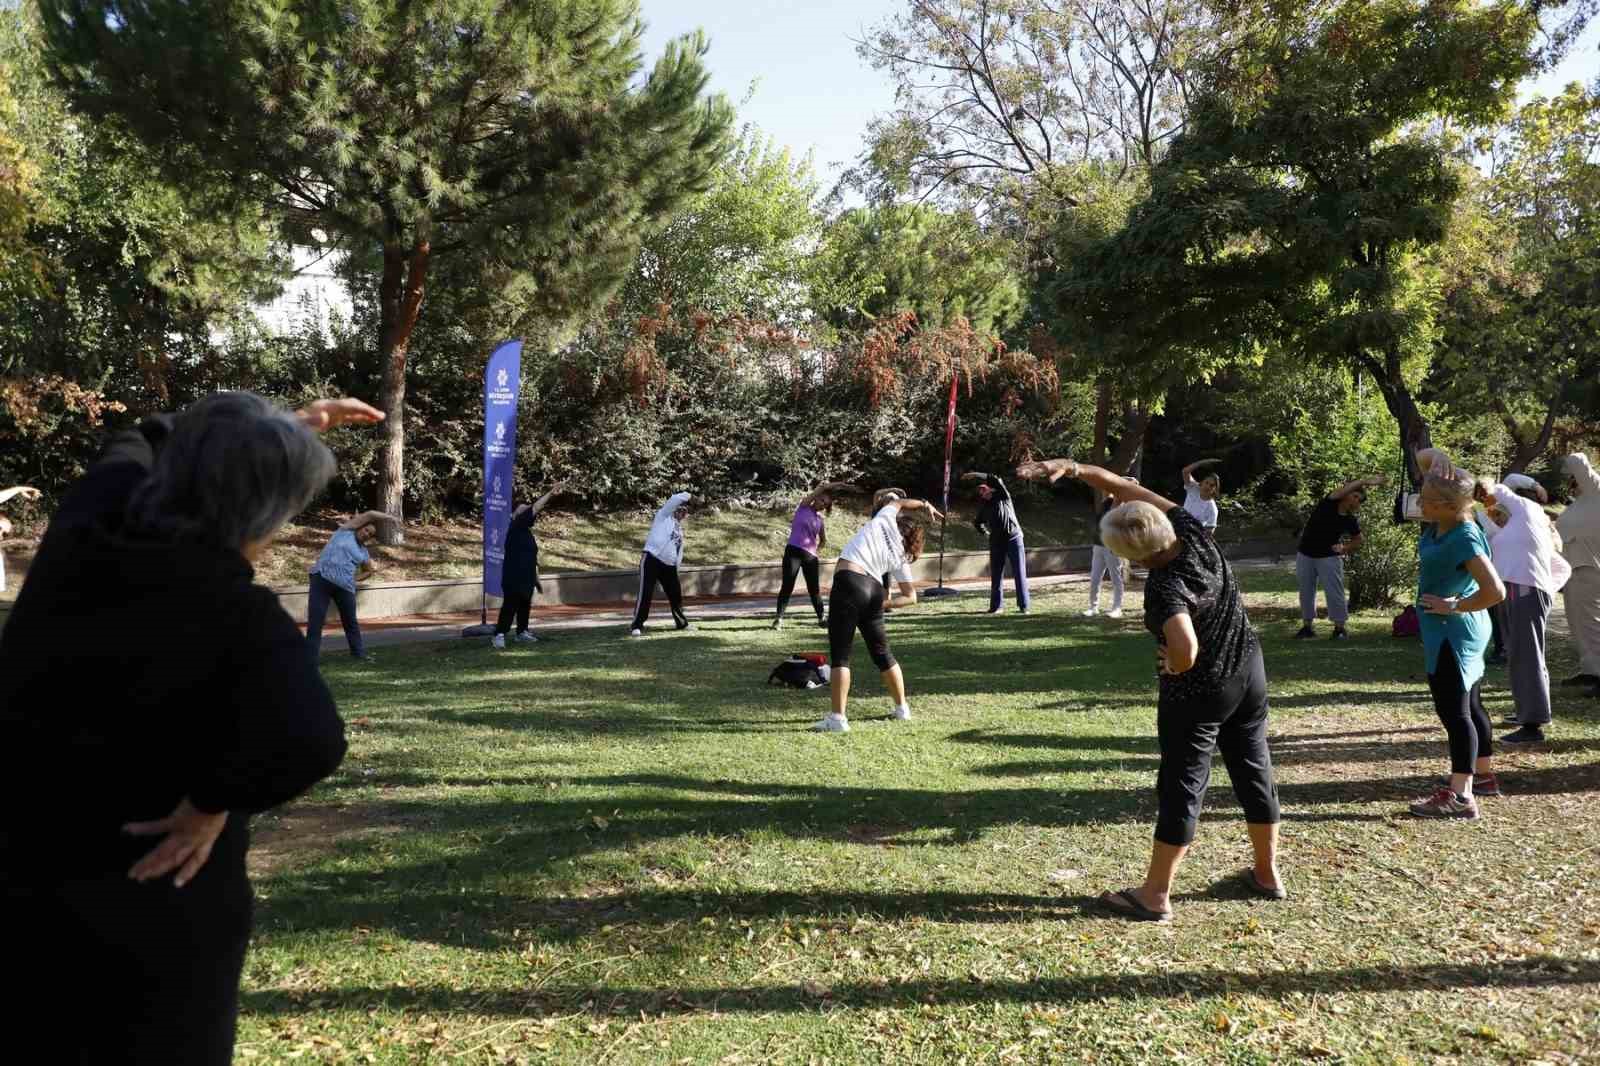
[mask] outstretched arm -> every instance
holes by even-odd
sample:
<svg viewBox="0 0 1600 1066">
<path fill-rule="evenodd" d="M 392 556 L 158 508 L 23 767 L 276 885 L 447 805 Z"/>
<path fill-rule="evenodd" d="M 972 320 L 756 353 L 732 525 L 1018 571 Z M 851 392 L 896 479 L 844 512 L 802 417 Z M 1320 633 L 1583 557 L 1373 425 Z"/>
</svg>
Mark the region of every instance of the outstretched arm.
<svg viewBox="0 0 1600 1066">
<path fill-rule="evenodd" d="M 937 521 L 944 517 L 929 501 L 918 499 L 904 499 L 897 501 L 902 512 L 926 512 L 930 521 Z"/>
<path fill-rule="evenodd" d="M 1188 486 L 1197 483 L 1193 473 L 1200 467 L 1213 464 L 1220 462 L 1219 460 L 1212 458 L 1198 460 L 1187 465 L 1182 470 L 1183 485 Z"/>
<path fill-rule="evenodd" d="M 28 500 L 38 499 L 41 495 L 40 491 L 29 486 L 15 486 L 0 491 L 0 503 L 5 503 L 18 496 Z"/>
<path fill-rule="evenodd" d="M 391 517 L 384 512 L 377 510 L 369 510 L 354 516 L 340 525 L 338 529 L 342 531 L 351 531 L 359 529 L 367 525 L 391 520 Z"/>
<path fill-rule="evenodd" d="M 800 505 L 817 510 L 824 506 L 835 496 L 865 491 L 848 482 L 828 482 L 818 486 L 809 493 L 800 501 Z"/>
<path fill-rule="evenodd" d="M 1009 499 L 1010 495 L 1002 479 L 996 474 L 974 471 L 970 471 L 963 475 L 962 480 L 976 480 L 980 479 L 993 490 L 994 496 L 999 499 Z"/>
<path fill-rule="evenodd" d="M 1051 482 L 1067 477 L 1079 480 L 1121 503 L 1136 501 L 1149 503 L 1166 513 L 1178 505 L 1143 486 L 1102 468 L 1078 463 L 1069 459 L 1053 459 L 1019 465 L 1016 471 L 1017 476 L 1026 480 L 1045 480 Z"/>
<path fill-rule="evenodd" d="M 535 517 L 542 511 L 552 498 L 563 490 L 566 483 L 562 481 L 556 483 L 543 495 L 533 502 L 531 506 L 531 512 Z"/>
<path fill-rule="evenodd" d="M 1328 498 L 1337 500 L 1342 499 L 1355 492 L 1382 485 L 1386 479 L 1381 476 L 1372 476 L 1345 483 L 1329 494 Z"/>
</svg>

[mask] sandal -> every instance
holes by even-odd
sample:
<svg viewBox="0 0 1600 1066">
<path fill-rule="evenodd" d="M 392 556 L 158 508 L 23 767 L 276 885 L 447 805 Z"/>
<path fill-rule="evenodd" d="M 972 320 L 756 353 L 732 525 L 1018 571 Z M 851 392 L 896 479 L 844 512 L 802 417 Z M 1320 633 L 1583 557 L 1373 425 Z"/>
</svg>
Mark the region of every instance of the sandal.
<svg viewBox="0 0 1600 1066">
<path fill-rule="evenodd" d="M 1253 868 L 1245 868 L 1240 874 L 1238 878 L 1247 890 L 1258 897 L 1273 900 L 1283 900 L 1287 898 L 1287 891 L 1280 886 L 1276 887 L 1269 887 L 1261 883 L 1254 873 Z"/>
<path fill-rule="evenodd" d="M 1103 906 L 1119 916 L 1134 921 L 1164 923 L 1171 921 L 1172 911 L 1156 911 L 1144 906 L 1131 889 L 1103 892 L 1097 899 Z"/>
</svg>

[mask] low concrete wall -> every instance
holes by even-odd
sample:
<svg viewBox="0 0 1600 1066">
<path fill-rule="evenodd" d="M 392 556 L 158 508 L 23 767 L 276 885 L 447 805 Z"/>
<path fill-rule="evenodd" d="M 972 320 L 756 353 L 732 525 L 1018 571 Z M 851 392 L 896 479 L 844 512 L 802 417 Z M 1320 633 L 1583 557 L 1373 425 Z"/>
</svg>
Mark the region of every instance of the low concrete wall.
<svg viewBox="0 0 1600 1066">
<path fill-rule="evenodd" d="M 481 602 L 481 581 L 460 579 L 369 584 L 358 587 L 358 612 L 363 619 L 403 615 L 457 613 L 477 610 Z M 564 604 L 632 603 L 638 591 L 637 569 L 540 574 L 543 588 L 536 602 Z M 782 583 L 780 562 L 680 568 L 680 578 L 686 596 L 775 595 Z M 1042 576 L 1087 571 L 1091 558 L 1090 546 L 1031 548 L 1027 553 L 1028 573 Z M 988 576 L 988 552 L 957 552 L 944 555 L 944 576 L 947 581 L 971 580 Z M 1294 552 L 1293 544 L 1282 541 L 1255 540 L 1223 545 L 1230 559 L 1264 557 Z M 297 622 L 305 621 L 307 588 L 300 586 L 275 589 L 284 607 Z M 913 567 L 914 576 L 921 582 L 935 582 L 939 576 L 939 558 L 936 554 L 920 559 Z M 832 582 L 833 562 L 822 563 L 821 579 L 824 586 Z M 489 597 L 490 608 L 498 607 L 499 596 Z"/>
</svg>

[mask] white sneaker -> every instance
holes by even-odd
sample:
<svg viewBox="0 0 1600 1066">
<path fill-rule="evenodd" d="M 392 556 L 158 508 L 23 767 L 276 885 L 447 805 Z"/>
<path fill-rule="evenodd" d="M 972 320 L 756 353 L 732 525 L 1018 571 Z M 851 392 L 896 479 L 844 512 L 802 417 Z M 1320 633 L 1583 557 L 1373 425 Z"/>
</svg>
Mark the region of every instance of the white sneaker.
<svg viewBox="0 0 1600 1066">
<path fill-rule="evenodd" d="M 517 642 L 521 643 L 536 642 L 540 639 L 529 631 L 524 630 L 517 633 L 515 638 Z"/>
<path fill-rule="evenodd" d="M 1118 608 L 1114 608 L 1107 612 L 1107 617 L 1113 619 L 1121 619 L 1123 616 L 1123 612 L 1120 607 Z"/>
<path fill-rule="evenodd" d="M 491 648 L 503 650 L 506 646 L 504 634 L 495 634 L 492 639 L 491 644 Z"/>
<path fill-rule="evenodd" d="M 629 631 L 628 636 L 634 638 L 642 637 L 642 629 L 635 628 Z"/>
<path fill-rule="evenodd" d="M 1093 604 L 1081 613 L 1085 617 L 1095 617 L 1100 613 L 1098 607 Z"/>
<path fill-rule="evenodd" d="M 912 718 L 911 710 L 908 705 L 903 705 L 893 709 L 892 716 L 894 720 L 902 721 L 906 721 Z"/>
<path fill-rule="evenodd" d="M 846 718 L 831 713 L 811 727 L 811 731 L 830 733 L 841 733 L 850 731 L 850 727 Z"/>
</svg>

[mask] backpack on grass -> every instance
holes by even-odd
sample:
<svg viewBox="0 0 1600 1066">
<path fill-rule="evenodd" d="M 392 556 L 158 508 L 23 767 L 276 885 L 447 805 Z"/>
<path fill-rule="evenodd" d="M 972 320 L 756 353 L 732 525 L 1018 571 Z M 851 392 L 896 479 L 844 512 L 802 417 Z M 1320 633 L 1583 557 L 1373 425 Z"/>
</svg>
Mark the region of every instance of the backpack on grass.
<svg viewBox="0 0 1600 1066">
<path fill-rule="evenodd" d="M 1415 638 L 1420 636 L 1420 621 L 1415 605 L 1407 605 L 1399 615 L 1394 618 L 1392 625 L 1392 636 L 1396 638 Z"/>
<path fill-rule="evenodd" d="M 804 653 L 791 656 L 778 664 L 767 678 L 767 684 L 779 683 L 788 687 L 802 689 L 812 689 L 826 686 L 829 682 L 831 672 L 824 656 L 817 653 Z"/>
</svg>

